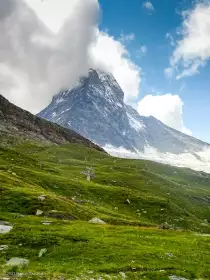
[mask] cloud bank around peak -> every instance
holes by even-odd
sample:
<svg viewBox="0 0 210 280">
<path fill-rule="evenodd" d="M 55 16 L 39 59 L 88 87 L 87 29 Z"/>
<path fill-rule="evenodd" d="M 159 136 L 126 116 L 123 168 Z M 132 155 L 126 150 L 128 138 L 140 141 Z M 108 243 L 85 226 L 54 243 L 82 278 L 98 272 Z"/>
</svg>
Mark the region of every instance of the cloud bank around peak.
<svg viewBox="0 0 210 280">
<path fill-rule="evenodd" d="M 67 88 L 71 89 L 81 75 L 85 75 L 90 67 L 99 67 L 112 73 L 115 77 L 125 92 L 125 97 L 126 101 L 137 97 L 139 93 L 141 78 L 141 73 L 140 68 L 133 63 L 130 58 L 124 42 L 114 38 L 105 33 L 98 30 L 99 4 L 97 0 L 71 0 L 69 16 L 62 14 L 60 19 L 65 18 L 63 22 L 57 22 L 56 32 L 52 32 L 54 27 L 50 30 L 48 25 L 41 20 L 43 16 L 40 6 L 37 8 L 32 5 L 26 4 L 34 2 L 31 0 L 0 0 L 0 31 L 1 35 L 0 48 L 0 80 L 1 84 L 0 93 L 17 105 L 30 111 L 36 113 L 49 104 L 53 95 L 63 88 Z M 69 1 L 60 2 L 60 8 L 62 13 L 62 3 L 69 6 Z M 47 0 L 46 5 L 55 5 L 55 0 L 51 1 Z M 124 38 L 135 40 L 135 35 L 127 37 L 125 33 Z M 51 9 L 47 6 L 49 8 L 48 12 L 49 24 L 52 19 L 50 15 Z"/>
<path fill-rule="evenodd" d="M 34 113 L 40 110 L 50 102 L 52 95 L 62 88 L 73 86 L 80 75 L 84 73 L 88 70 L 88 48 L 94 39 L 99 6 L 95 0 L 78 0 L 75 6 L 74 13 L 68 18 L 58 34 L 52 33 L 36 15 L 34 11 L 22 0 L 0 0 L 0 31 L 1 35 L 0 48 L 0 79 L 5 81 L 1 86 L 1 93 L 12 102 Z"/>
<path fill-rule="evenodd" d="M 167 94 L 163 94 L 165 95 L 147 95 L 142 99 L 139 101 L 137 109 L 140 115 L 147 116 L 153 116 L 164 123 L 165 124 L 177 130 L 192 136 L 192 132 L 189 129 L 185 127 L 183 119 L 183 102 L 179 96 L 177 95 Z"/>
<path fill-rule="evenodd" d="M 131 102 L 135 100 L 138 96 L 140 92 L 141 74 L 141 69 L 129 58 L 129 54 L 125 46 L 121 41 L 122 40 L 117 40 L 113 37 L 104 32 L 98 32 L 97 37 L 90 50 L 90 58 L 93 68 L 99 68 L 105 71 L 111 72 L 114 76 L 123 90 L 125 94 L 125 102 Z"/>
</svg>

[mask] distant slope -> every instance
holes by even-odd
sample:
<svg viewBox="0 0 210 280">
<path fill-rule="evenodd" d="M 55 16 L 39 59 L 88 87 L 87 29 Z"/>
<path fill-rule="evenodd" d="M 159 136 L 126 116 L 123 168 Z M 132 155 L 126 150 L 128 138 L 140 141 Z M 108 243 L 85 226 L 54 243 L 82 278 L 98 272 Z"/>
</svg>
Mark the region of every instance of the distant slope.
<svg viewBox="0 0 210 280">
<path fill-rule="evenodd" d="M 29 139 L 38 140 L 45 142 L 57 144 L 74 143 L 79 143 L 83 144 L 88 147 L 96 149 L 100 151 L 104 151 L 103 149 L 93 143 L 77 133 L 71 130 L 62 127 L 33 115 L 30 113 L 18 107 L 11 103 L 0 94 L 0 135 L 4 134 L 8 134 L 12 136 L 21 136 L 25 139 Z"/>
</svg>

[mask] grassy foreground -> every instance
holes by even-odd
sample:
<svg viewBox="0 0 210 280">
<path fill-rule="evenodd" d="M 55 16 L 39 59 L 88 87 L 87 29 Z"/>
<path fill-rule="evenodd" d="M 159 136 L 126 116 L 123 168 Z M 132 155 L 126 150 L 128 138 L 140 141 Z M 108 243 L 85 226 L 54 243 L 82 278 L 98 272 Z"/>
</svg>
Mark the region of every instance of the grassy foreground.
<svg viewBox="0 0 210 280">
<path fill-rule="evenodd" d="M 100 152 L 75 144 L 59 146 L 44 145 L 39 143 L 23 142 L 18 143 L 15 139 L 8 139 L 0 143 L 0 220 L 10 222 L 14 228 L 8 233 L 0 235 L 0 245 L 8 245 L 8 249 L 0 251 L 0 277 L 6 277 L 10 279 L 73 279 L 137 279 L 170 279 L 169 276 L 181 276 L 187 279 L 210 279 L 210 237 L 201 233 L 210 233 L 210 175 L 186 169 L 181 169 L 147 161 L 117 159 Z M 18 257 L 30 260 L 29 265 L 21 268 L 4 266 L 11 257 Z M 89 183 L 81 172 L 87 167 L 94 167 L 96 178 Z M 94 217 L 98 217 L 107 223 L 104 225 L 93 225 L 87 222 Z M 156 229 L 160 224 L 166 224 L 172 229 L 166 230 Z M 38 254 L 43 247 L 48 250 L 40 259 Z M 41 217 L 36 216 L 37 209 L 44 211 Z M 46 199 L 42 201 L 37 198 L 41 195 L 46 195 Z M 52 221 L 50 225 L 41 224 L 45 220 Z M 8 147 L 5 143 L 12 143 Z"/>
</svg>

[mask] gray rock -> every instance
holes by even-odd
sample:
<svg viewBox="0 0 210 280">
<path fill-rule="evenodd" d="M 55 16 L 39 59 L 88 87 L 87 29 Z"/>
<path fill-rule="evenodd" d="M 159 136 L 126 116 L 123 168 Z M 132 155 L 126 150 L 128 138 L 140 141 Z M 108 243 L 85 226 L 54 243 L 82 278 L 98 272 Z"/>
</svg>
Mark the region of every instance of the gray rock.
<svg viewBox="0 0 210 280">
<path fill-rule="evenodd" d="M 126 200 L 126 201 L 129 205 L 131 203 L 129 199 Z"/>
<path fill-rule="evenodd" d="M 7 250 L 9 246 L 7 245 L 0 245 L 0 251 L 2 251 Z"/>
<path fill-rule="evenodd" d="M 119 274 L 123 277 L 121 278 L 126 278 L 127 277 L 125 273 L 123 272 L 119 272 Z"/>
<path fill-rule="evenodd" d="M 189 280 L 183 277 L 176 276 L 172 275 L 174 276 L 169 276 L 169 279 L 172 280 Z"/>
<path fill-rule="evenodd" d="M 6 222 L 0 221 L 0 234 L 5 234 L 11 231 L 13 227 L 10 223 Z"/>
<path fill-rule="evenodd" d="M 40 258 L 48 251 L 46 250 L 48 249 L 44 248 L 40 250 L 38 257 Z"/>
<path fill-rule="evenodd" d="M 43 201 L 46 199 L 46 195 L 40 195 L 38 198 L 38 200 Z"/>
<path fill-rule="evenodd" d="M 37 210 L 36 212 L 36 216 L 41 216 L 43 213 L 43 211 L 41 210 Z"/>
<path fill-rule="evenodd" d="M 89 223 L 98 224 L 106 224 L 104 221 L 96 217 L 94 218 L 90 220 L 89 219 Z"/>
<path fill-rule="evenodd" d="M 29 264 L 29 260 L 21 258 L 15 257 L 13 258 L 11 258 L 6 264 L 6 266 L 25 266 Z"/>
<path fill-rule="evenodd" d="M 171 253 L 165 253 L 166 256 L 170 258 L 172 258 L 174 255 Z"/>
<path fill-rule="evenodd" d="M 53 222 L 49 221 L 43 221 L 42 224 L 45 225 L 49 225 Z"/>
</svg>

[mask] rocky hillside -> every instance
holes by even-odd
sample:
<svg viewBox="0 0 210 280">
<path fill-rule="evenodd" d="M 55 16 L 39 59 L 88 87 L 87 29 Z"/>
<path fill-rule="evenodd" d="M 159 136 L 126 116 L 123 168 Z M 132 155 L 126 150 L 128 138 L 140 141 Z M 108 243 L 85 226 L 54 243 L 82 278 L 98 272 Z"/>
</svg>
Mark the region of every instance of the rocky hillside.
<svg viewBox="0 0 210 280">
<path fill-rule="evenodd" d="M 66 129 L 58 125 L 45 120 L 33 115 L 30 113 L 18 107 L 11 103 L 0 94 L 0 135 L 7 134 L 12 136 L 16 136 L 18 135 L 26 139 L 40 140 L 43 142 L 58 144 L 73 143 L 80 143 L 84 145 L 102 151 L 104 150 L 91 142 L 72 130 Z"/>
</svg>

